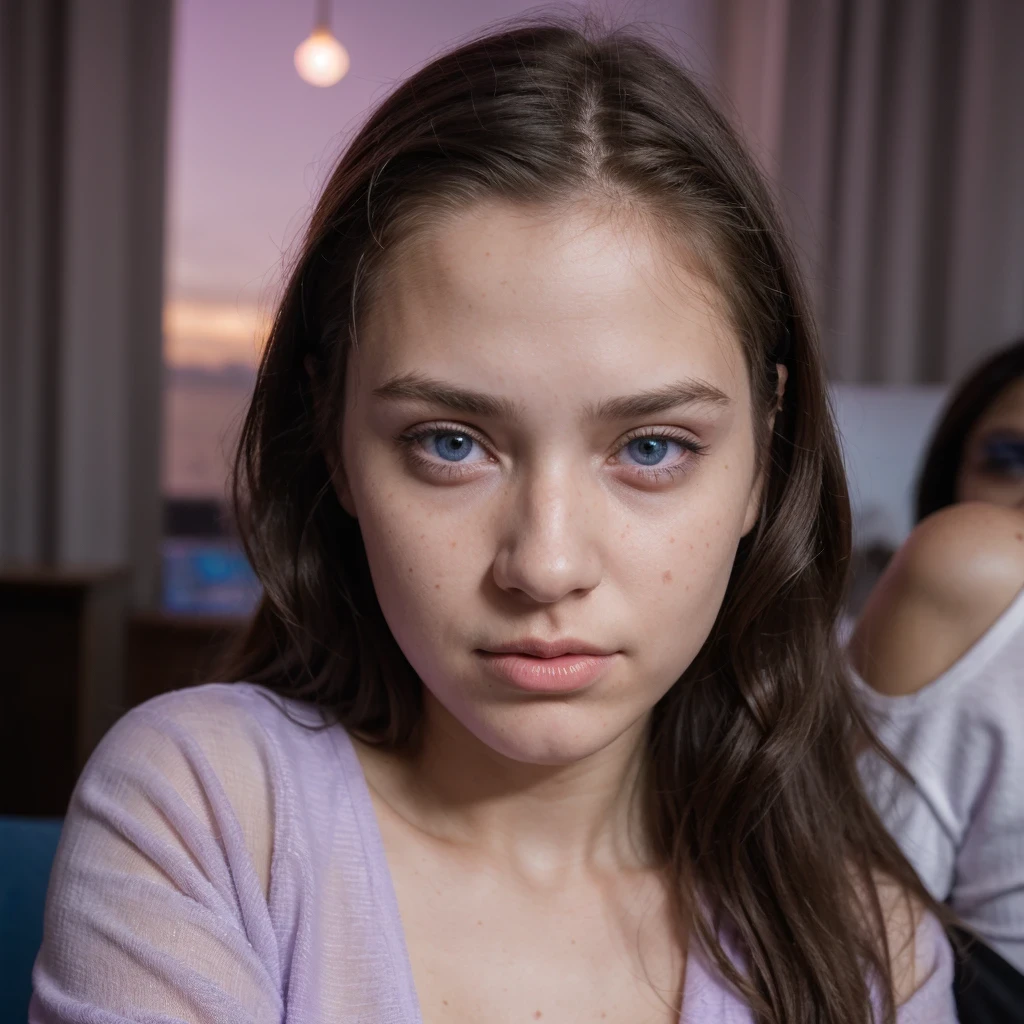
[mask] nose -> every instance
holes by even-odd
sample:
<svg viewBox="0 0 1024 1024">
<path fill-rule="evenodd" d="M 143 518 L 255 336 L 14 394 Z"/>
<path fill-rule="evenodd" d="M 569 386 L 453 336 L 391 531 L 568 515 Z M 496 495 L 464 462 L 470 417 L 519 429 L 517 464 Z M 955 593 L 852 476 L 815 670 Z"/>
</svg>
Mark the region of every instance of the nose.
<svg viewBox="0 0 1024 1024">
<path fill-rule="evenodd" d="M 578 474 L 571 473 L 568 467 L 561 463 L 525 478 L 509 501 L 504 539 L 494 559 L 493 578 L 502 590 L 544 604 L 552 604 L 570 595 L 587 593 L 597 586 L 603 575 L 601 551 L 601 495 Z"/>
</svg>

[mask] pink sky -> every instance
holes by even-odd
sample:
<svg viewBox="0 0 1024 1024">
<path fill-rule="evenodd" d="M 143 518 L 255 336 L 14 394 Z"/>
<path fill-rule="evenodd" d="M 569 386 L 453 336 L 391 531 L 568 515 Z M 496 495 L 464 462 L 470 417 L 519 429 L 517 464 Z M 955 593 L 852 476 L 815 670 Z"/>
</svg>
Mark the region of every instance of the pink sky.
<svg viewBox="0 0 1024 1024">
<path fill-rule="evenodd" d="M 170 363 L 204 365 L 251 361 L 256 351 L 259 320 L 271 310 L 285 257 L 333 163 L 370 108 L 411 71 L 461 37 L 505 16 L 560 7 L 516 0 L 375 0 L 371 3 L 333 2 L 332 29 L 351 54 L 351 71 L 338 85 L 322 90 L 300 81 L 292 64 L 294 49 L 313 27 L 314 0 L 177 0 L 173 66 L 169 180 L 166 353 Z M 708 70 L 707 45 L 715 0 L 594 0 L 583 4 L 619 20 L 651 22 L 681 44 L 695 69 Z"/>
</svg>

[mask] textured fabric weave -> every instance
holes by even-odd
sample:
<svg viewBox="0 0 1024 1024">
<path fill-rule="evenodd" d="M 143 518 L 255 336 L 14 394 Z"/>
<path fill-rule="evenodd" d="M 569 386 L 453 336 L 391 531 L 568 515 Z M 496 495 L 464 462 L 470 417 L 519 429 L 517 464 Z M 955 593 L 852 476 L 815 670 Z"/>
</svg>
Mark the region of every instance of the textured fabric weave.
<svg viewBox="0 0 1024 1024">
<path fill-rule="evenodd" d="M 109 733 L 91 759 L 74 793 L 51 878 L 43 945 L 36 963 L 30 1021 L 37 1024 L 189 1021 L 193 1024 L 255 1024 L 261 1022 L 372 1024 L 419 1024 L 421 1019 L 394 890 L 366 779 L 347 733 L 337 724 L 314 732 L 303 726 L 321 724 L 313 707 L 280 699 L 257 686 L 215 684 L 162 696 L 128 713 Z M 934 920 L 926 917 L 916 947 L 925 984 L 900 1011 L 900 1024 L 944 1024 L 955 1019 L 950 991 L 952 964 L 950 947 Z M 687 1024 L 750 1024 L 751 1015 L 693 952 L 688 959 L 681 1021 Z"/>
<path fill-rule="evenodd" d="M 879 737 L 910 772 L 910 783 L 872 752 L 861 756 L 861 775 L 881 816 L 935 899 L 949 902 L 965 924 L 1014 967 L 1024 973 L 1024 589 L 991 627 L 948 671 L 912 695 L 893 697 L 879 694 L 853 674 Z"/>
</svg>

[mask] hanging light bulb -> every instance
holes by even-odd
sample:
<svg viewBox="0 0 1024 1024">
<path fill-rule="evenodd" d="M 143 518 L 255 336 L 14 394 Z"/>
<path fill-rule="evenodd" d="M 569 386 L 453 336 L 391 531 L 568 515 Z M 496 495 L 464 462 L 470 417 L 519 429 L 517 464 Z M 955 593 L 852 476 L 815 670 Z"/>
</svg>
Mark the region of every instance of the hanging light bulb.
<svg viewBox="0 0 1024 1024">
<path fill-rule="evenodd" d="M 319 0 L 317 7 L 317 21 L 313 32 L 296 48 L 294 58 L 296 68 L 301 78 L 314 86 L 328 87 L 337 83 L 349 71 L 350 61 L 348 53 L 329 28 L 328 0 Z"/>
</svg>

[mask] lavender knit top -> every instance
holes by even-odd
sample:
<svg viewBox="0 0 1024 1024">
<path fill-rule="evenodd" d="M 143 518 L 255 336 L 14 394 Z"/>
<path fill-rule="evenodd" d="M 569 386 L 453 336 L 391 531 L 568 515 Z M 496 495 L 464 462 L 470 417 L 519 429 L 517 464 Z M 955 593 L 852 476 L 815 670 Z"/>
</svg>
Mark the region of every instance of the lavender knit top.
<svg viewBox="0 0 1024 1024">
<path fill-rule="evenodd" d="M 351 740 L 338 724 L 312 731 L 301 724 L 323 725 L 315 709 L 248 684 L 215 684 L 159 696 L 124 716 L 94 752 L 73 795 L 50 882 L 43 944 L 35 966 L 30 1022 L 244 1024 L 337 1022 L 347 1024 L 420 1024 L 421 1018 L 399 912 L 368 787 Z M 898 1012 L 900 1024 L 954 1023 L 951 950 L 935 919 L 926 916 L 917 934 L 916 949 L 923 985 Z M 687 960 L 681 1023 L 751 1024 L 751 1014 L 694 949 Z"/>
</svg>

